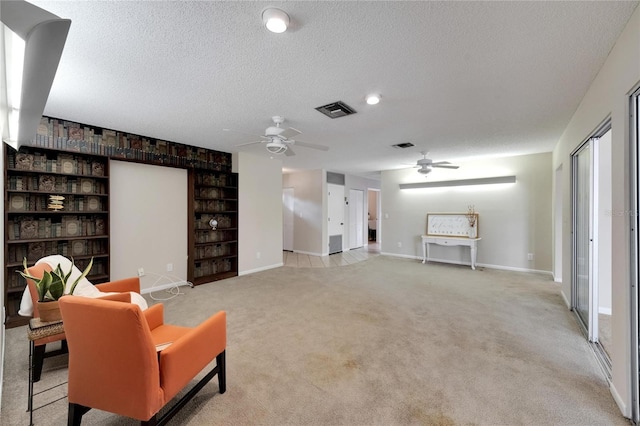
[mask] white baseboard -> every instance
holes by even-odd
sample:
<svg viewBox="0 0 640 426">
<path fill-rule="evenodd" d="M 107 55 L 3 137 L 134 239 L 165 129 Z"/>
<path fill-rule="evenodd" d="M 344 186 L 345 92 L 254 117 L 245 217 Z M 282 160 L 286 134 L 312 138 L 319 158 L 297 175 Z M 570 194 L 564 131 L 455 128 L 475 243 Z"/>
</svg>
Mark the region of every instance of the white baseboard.
<svg viewBox="0 0 640 426">
<path fill-rule="evenodd" d="M 171 282 L 151 287 L 147 288 L 142 288 L 141 290 L 141 294 L 148 294 L 153 292 L 165 290 L 176 287 L 185 286 L 192 286 L 191 283 L 187 282 L 188 281 L 180 280 L 182 281 Z"/>
<path fill-rule="evenodd" d="M 422 257 L 420 256 L 407 255 L 394 253 L 381 252 L 380 254 L 383 255 L 393 257 L 405 258 L 412 259 L 422 260 Z"/>
<path fill-rule="evenodd" d="M 571 309 L 571 305 L 569 301 L 564 292 L 564 291 L 561 290 L 560 293 L 568 309 Z"/>
<path fill-rule="evenodd" d="M 532 269 L 497 265 L 478 263 L 475 265 L 492 269 L 505 270 L 519 272 L 534 273 L 546 275 L 553 277 L 552 271 L 538 270 Z"/>
<path fill-rule="evenodd" d="M 309 252 L 303 251 L 295 250 L 292 252 L 296 253 L 308 255 L 317 256 L 324 256 L 328 255 L 328 253 L 324 254 L 319 253 L 315 252 Z"/>
<path fill-rule="evenodd" d="M 238 275 L 240 276 L 247 275 L 267 270 L 274 269 L 280 267 L 281 267 L 285 264 L 281 262 L 279 263 L 265 266 L 249 270 L 243 271 L 239 271 Z"/>
<path fill-rule="evenodd" d="M 611 308 L 599 307 L 598 312 L 600 314 L 608 315 L 612 315 L 612 310 Z"/>
<path fill-rule="evenodd" d="M 630 418 L 632 413 L 628 412 L 628 408 L 615 387 L 612 382 L 611 384 L 610 382 L 610 391 L 623 416 L 626 418 Z"/>
<path fill-rule="evenodd" d="M 551 271 L 538 270 L 497 265 L 478 263 L 476 263 L 476 267 L 483 267 L 493 269 L 513 271 L 519 272 L 536 273 L 553 276 Z M 444 259 L 430 258 L 429 261 L 432 262 L 444 263 L 460 265 L 465 266 L 471 266 L 471 262 L 466 262 Z M 379 253 L 383 255 L 402 258 L 415 259 L 422 261 L 423 257 L 421 256 L 409 255 L 384 252 Z"/>
</svg>

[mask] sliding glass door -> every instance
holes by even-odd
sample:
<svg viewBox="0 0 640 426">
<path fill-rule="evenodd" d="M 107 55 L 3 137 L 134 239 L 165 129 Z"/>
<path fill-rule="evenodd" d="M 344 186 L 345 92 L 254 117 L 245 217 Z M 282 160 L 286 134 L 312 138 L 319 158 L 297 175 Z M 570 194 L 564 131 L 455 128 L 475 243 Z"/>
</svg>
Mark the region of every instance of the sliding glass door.
<svg viewBox="0 0 640 426">
<path fill-rule="evenodd" d="M 611 201 L 610 197 L 611 179 L 611 122 L 608 118 L 599 127 L 582 145 L 571 154 L 572 202 L 572 235 L 573 239 L 572 262 L 572 307 L 584 329 L 587 339 L 591 342 L 597 358 L 606 374 L 611 377 L 611 359 L 607 351 L 611 346 L 611 335 L 610 328 L 612 311 L 611 294 Z"/>
<path fill-rule="evenodd" d="M 594 315 L 592 307 L 592 288 L 593 276 L 592 272 L 593 242 L 593 229 L 592 225 L 593 211 L 592 207 L 593 189 L 593 170 L 594 140 L 590 139 L 572 154 L 573 206 L 573 284 L 574 291 L 573 307 L 589 336 L 589 341 L 597 341 L 597 314 Z"/>
<path fill-rule="evenodd" d="M 631 229 L 630 236 L 630 275 L 633 294 L 631 311 L 632 341 L 631 365 L 632 369 L 632 420 L 634 424 L 640 424 L 640 326 L 640 293 L 638 289 L 640 282 L 640 213 L 640 162 L 640 87 L 631 95 L 630 104 L 631 121 L 630 126 L 630 190 L 630 204 L 635 214 L 630 215 L 631 219 L 630 224 Z"/>
</svg>

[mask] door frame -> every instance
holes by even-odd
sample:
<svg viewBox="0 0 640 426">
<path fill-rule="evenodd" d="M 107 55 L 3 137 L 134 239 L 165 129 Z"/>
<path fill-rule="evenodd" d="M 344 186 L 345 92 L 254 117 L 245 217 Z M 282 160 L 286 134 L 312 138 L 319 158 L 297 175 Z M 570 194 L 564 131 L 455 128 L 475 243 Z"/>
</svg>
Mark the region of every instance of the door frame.
<svg viewBox="0 0 640 426">
<path fill-rule="evenodd" d="M 634 424 L 640 424 L 640 324 L 640 292 L 638 288 L 640 271 L 640 213 L 640 193 L 640 172 L 639 168 L 640 160 L 640 86 L 631 92 L 629 103 L 629 174 L 630 206 L 635 215 L 629 215 L 629 247 L 630 259 L 629 257 L 631 296 L 631 354 L 630 358 L 631 364 L 631 419 Z"/>
<path fill-rule="evenodd" d="M 376 194 L 376 203 L 375 207 L 376 213 L 375 211 L 376 219 L 375 217 L 376 225 L 376 240 L 373 242 L 381 245 L 381 236 L 382 232 L 381 227 L 382 229 L 381 216 L 381 190 L 377 188 L 367 188 L 367 204 L 366 202 L 367 208 L 367 212 L 369 207 L 369 195 L 372 191 Z M 369 244 L 368 237 L 366 242 L 367 246 Z"/>
<path fill-rule="evenodd" d="M 345 185 L 327 182 L 327 208 L 328 222 L 327 226 L 328 244 L 328 253 L 332 254 L 344 251 L 345 246 L 344 225 L 346 215 L 345 210 L 346 206 L 345 201 Z M 339 250 L 331 250 L 331 238 L 340 236 Z"/>
<path fill-rule="evenodd" d="M 572 255 L 571 259 L 572 275 L 572 290 L 571 305 L 587 337 L 590 342 L 597 341 L 597 316 L 594 316 L 593 299 L 597 289 L 597 275 L 593 273 L 595 267 L 593 246 L 597 244 L 594 233 L 594 196 L 596 192 L 594 174 L 597 148 L 597 138 L 589 137 L 571 153 L 571 170 L 572 230 Z M 578 274 L 578 237 L 579 233 L 577 227 L 579 213 L 578 204 L 579 183 L 577 178 L 578 174 L 578 156 L 584 149 L 589 149 L 589 163 L 588 192 L 589 198 L 588 207 L 588 247 L 587 251 L 588 267 L 587 273 L 588 289 L 587 315 L 584 319 L 579 312 L 578 289 L 579 285 Z"/>
<path fill-rule="evenodd" d="M 599 310 L 598 298 L 599 294 L 598 270 L 600 261 L 596 247 L 598 247 L 598 219 L 600 212 L 594 206 L 598 206 L 599 180 L 600 167 L 598 154 L 599 150 L 599 139 L 606 133 L 612 129 L 612 123 L 610 115 L 571 153 L 571 175 L 572 243 L 571 263 L 572 273 L 572 287 L 571 308 L 575 313 L 586 337 L 590 344 L 603 371 L 610 381 L 612 370 L 610 357 L 599 342 L 598 314 Z M 590 212 L 589 279 L 589 319 L 588 324 L 584 324 L 583 320 L 577 312 L 577 296 L 576 255 L 576 231 L 575 227 L 576 217 L 576 191 L 574 155 L 584 148 L 589 143 L 591 150 L 590 203 L 589 208 Z"/>
<path fill-rule="evenodd" d="M 364 208 L 365 205 L 364 200 L 364 195 L 365 191 L 360 189 L 351 189 L 350 187 L 349 192 L 349 250 L 363 247 L 365 245 L 364 232 L 365 215 Z M 351 238 L 355 236 L 355 242 Z"/>
<path fill-rule="evenodd" d="M 294 251 L 294 244 L 295 240 L 294 236 L 295 228 L 295 189 L 292 187 L 284 187 L 283 190 L 283 248 L 284 251 Z M 291 200 L 291 213 L 289 218 L 291 221 L 290 225 L 291 227 L 290 238 L 291 246 L 289 249 L 287 246 L 287 215 L 285 215 L 286 210 L 285 205 L 287 200 Z"/>
</svg>

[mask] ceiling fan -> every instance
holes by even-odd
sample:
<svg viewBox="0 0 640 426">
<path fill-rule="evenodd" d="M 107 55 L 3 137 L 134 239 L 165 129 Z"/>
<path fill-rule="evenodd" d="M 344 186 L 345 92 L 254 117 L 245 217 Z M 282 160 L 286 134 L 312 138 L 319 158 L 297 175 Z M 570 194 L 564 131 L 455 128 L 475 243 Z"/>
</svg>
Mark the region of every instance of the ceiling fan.
<svg viewBox="0 0 640 426">
<path fill-rule="evenodd" d="M 285 118 L 281 116 L 273 116 L 272 119 L 275 125 L 269 127 L 265 130 L 264 135 L 255 135 L 263 139 L 262 140 L 249 142 L 235 145 L 239 147 L 263 143 L 270 154 L 284 154 L 287 156 L 292 156 L 296 154 L 292 149 L 293 145 L 325 151 L 330 150 L 327 146 L 303 142 L 292 138 L 300 134 L 300 131 L 291 127 L 285 129 L 279 126 L 284 122 Z M 229 129 L 222 129 L 226 131 L 233 131 Z"/>
<path fill-rule="evenodd" d="M 460 166 L 452 165 L 450 162 L 446 161 L 433 162 L 432 159 L 427 158 L 428 152 L 421 151 L 423 158 L 418 160 L 416 166 L 413 167 L 418 168 L 418 172 L 425 175 L 430 173 L 433 168 L 439 168 L 458 169 Z"/>
</svg>

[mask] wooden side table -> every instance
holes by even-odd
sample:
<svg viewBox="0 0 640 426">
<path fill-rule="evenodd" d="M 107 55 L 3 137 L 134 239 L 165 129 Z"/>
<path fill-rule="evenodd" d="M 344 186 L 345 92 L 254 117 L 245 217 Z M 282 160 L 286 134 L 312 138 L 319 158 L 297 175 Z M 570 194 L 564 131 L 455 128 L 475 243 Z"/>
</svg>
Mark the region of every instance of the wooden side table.
<svg viewBox="0 0 640 426">
<path fill-rule="evenodd" d="M 57 385 L 48 388 L 34 394 L 33 389 L 34 385 L 33 374 L 33 356 L 35 348 L 35 340 L 55 335 L 64 332 L 64 328 L 62 320 L 50 322 L 44 322 L 37 318 L 31 318 L 27 328 L 27 334 L 29 341 L 29 375 L 28 398 L 29 424 L 31 426 L 33 425 L 33 411 L 60 400 L 66 398 L 66 396 L 62 397 L 36 408 L 33 408 L 33 399 L 34 395 L 37 395 L 68 383 L 66 381 Z"/>
</svg>

